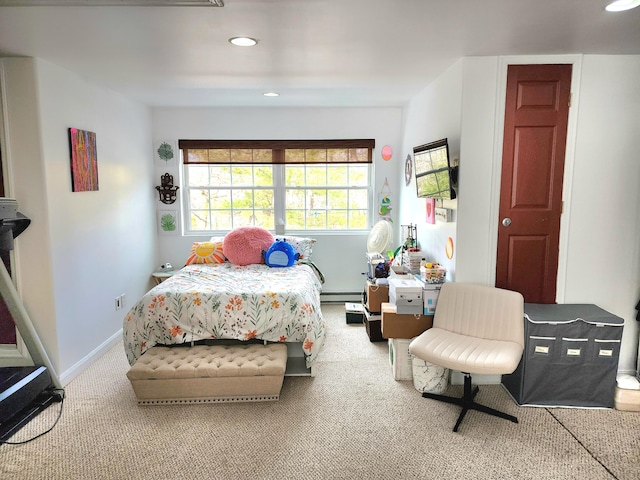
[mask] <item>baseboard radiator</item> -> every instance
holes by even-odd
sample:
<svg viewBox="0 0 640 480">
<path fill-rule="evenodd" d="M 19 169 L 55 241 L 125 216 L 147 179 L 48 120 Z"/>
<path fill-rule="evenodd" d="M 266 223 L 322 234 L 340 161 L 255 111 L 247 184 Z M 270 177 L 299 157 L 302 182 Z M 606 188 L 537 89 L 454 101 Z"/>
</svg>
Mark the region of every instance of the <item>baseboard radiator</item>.
<svg viewBox="0 0 640 480">
<path fill-rule="evenodd" d="M 320 296 L 322 303 L 330 303 L 353 302 L 360 302 L 362 299 L 362 291 L 358 292 L 322 292 Z"/>
</svg>

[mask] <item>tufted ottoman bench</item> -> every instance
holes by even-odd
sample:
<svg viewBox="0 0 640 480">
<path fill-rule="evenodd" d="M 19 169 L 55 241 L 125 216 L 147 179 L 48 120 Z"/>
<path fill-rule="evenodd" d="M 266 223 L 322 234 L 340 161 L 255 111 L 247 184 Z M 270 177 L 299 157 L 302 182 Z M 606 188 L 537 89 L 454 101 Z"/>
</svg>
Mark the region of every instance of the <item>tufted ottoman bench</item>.
<svg viewBox="0 0 640 480">
<path fill-rule="evenodd" d="M 128 371 L 127 375 L 140 405 L 155 405 L 159 404 L 264 401 L 278 400 L 285 373 L 287 357 L 287 347 L 282 343 L 264 345 L 260 344 L 238 345 L 204 345 L 185 347 L 153 347 L 146 351 Z"/>
</svg>

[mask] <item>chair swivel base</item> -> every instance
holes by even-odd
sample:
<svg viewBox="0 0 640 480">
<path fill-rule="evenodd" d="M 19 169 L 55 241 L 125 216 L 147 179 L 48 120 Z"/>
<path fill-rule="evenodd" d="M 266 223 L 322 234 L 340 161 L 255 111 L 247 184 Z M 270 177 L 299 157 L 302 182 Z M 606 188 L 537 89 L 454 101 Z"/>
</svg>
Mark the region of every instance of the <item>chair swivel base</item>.
<svg viewBox="0 0 640 480">
<path fill-rule="evenodd" d="M 477 385 L 472 391 L 471 378 L 469 373 L 464 373 L 464 392 L 462 397 L 451 397 L 427 392 L 423 392 L 422 396 L 428 398 L 456 405 L 462 406 L 462 410 L 452 431 L 457 432 L 460 425 L 468 410 L 475 410 L 512 421 L 518 424 L 518 419 L 514 416 L 505 413 L 477 403 L 473 400 L 480 389 Z"/>
</svg>

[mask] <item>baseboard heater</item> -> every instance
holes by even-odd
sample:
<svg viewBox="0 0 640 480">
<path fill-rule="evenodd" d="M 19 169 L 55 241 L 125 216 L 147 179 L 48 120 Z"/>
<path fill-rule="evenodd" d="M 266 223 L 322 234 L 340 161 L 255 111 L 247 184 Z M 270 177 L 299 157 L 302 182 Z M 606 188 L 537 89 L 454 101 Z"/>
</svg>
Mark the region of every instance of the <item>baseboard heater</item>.
<svg viewBox="0 0 640 480">
<path fill-rule="evenodd" d="M 360 291 L 358 292 L 322 292 L 320 296 L 322 303 L 343 302 L 357 302 L 361 301 L 362 297 L 362 292 Z"/>
</svg>

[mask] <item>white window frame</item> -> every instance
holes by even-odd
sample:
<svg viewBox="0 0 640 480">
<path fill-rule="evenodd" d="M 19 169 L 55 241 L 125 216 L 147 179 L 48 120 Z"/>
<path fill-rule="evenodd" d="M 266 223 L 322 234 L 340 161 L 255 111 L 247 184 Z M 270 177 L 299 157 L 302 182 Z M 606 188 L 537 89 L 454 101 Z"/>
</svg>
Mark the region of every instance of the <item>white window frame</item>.
<svg viewBox="0 0 640 480">
<path fill-rule="evenodd" d="M 367 175 L 368 183 L 366 189 L 368 202 L 366 227 L 361 229 L 287 229 L 285 223 L 286 215 L 285 192 L 288 187 L 285 184 L 285 164 L 272 164 L 273 172 L 274 214 L 274 228 L 269 230 L 277 234 L 287 234 L 360 233 L 368 231 L 371 225 L 374 198 L 373 185 L 373 164 L 367 164 Z M 193 230 L 191 226 L 190 195 L 191 187 L 189 187 L 189 165 L 181 162 L 182 197 L 183 213 L 183 231 L 185 235 L 209 235 L 213 236 L 225 234 L 228 230 Z M 313 187 L 301 186 L 303 190 L 309 188 L 320 190 L 344 189 L 351 190 L 365 190 L 365 187 L 352 187 L 342 185 L 334 187 L 326 186 Z M 257 188 L 246 185 L 245 189 L 252 189 Z M 323 163 L 317 165 L 332 165 L 329 163 Z M 234 164 L 238 166 L 244 166 L 248 164 Z M 268 187 L 257 187 L 259 189 Z M 200 187 L 192 187 L 196 189 Z"/>
</svg>

